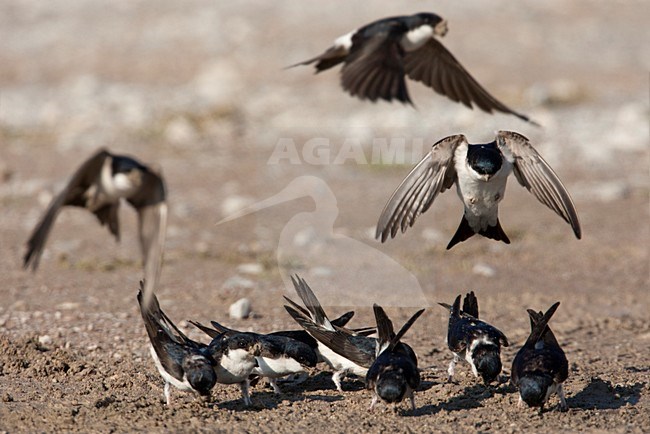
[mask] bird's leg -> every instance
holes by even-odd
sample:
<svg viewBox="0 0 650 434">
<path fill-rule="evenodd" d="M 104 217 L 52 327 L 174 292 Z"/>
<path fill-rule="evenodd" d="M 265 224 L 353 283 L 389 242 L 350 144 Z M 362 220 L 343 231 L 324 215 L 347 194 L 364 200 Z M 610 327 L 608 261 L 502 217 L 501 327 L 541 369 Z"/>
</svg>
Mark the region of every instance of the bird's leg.
<svg viewBox="0 0 650 434">
<path fill-rule="evenodd" d="M 559 408 L 560 412 L 564 412 L 568 411 L 568 407 L 566 401 L 566 400 L 563 389 L 562 384 L 559 384 L 558 386 L 557 393 L 560 401 Z"/>
<path fill-rule="evenodd" d="M 518 404 L 517 402 L 517 407 L 519 408 L 523 407 L 524 403 L 523 399 L 522 399 L 521 395 L 519 395 Z"/>
<path fill-rule="evenodd" d="M 415 403 L 414 392 L 413 390 L 409 390 L 409 397 L 411 405 L 411 408 L 412 412 L 415 412 Z"/>
<path fill-rule="evenodd" d="M 450 363 L 448 369 L 448 382 L 452 382 L 453 378 L 455 374 L 455 367 L 458 362 L 460 359 L 458 355 L 454 353 L 454 357 L 453 359 Z"/>
<path fill-rule="evenodd" d="M 373 410 L 378 400 L 378 396 L 376 392 L 373 389 L 373 396 L 369 409 L 371 411 Z"/>
<path fill-rule="evenodd" d="M 275 394 L 281 394 L 281 390 L 277 384 L 276 379 L 272 378 L 269 378 L 269 383 L 273 389 Z"/>
<path fill-rule="evenodd" d="M 252 404 L 252 402 L 249 395 L 249 389 L 248 380 L 247 380 L 240 382 L 240 386 L 244 402 L 245 405 L 248 406 Z"/>
<path fill-rule="evenodd" d="M 164 395 L 166 399 L 166 405 L 169 406 L 170 406 L 171 400 L 171 394 L 170 383 L 167 383 L 166 381 L 164 388 Z"/>
<path fill-rule="evenodd" d="M 343 392 L 341 385 L 341 380 L 344 375 L 345 375 L 345 371 L 337 371 L 333 374 L 332 379 L 336 386 L 338 392 Z"/>
</svg>

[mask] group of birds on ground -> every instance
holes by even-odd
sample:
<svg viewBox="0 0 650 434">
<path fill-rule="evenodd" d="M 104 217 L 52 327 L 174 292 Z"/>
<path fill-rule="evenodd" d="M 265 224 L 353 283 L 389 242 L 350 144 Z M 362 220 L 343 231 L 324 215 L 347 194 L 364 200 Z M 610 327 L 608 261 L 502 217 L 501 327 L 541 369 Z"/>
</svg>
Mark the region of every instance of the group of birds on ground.
<svg viewBox="0 0 650 434">
<path fill-rule="evenodd" d="M 207 398 L 216 384 L 240 384 L 244 405 L 251 405 L 249 387 L 261 378 L 266 378 L 276 394 L 281 394 L 278 379 L 298 376 L 296 383 L 303 382 L 308 371 L 320 362 L 326 363 L 333 371 L 332 380 L 339 392 L 343 392 L 342 381 L 347 374 L 365 378 L 366 388 L 372 392 L 371 411 L 380 399 L 386 403 L 397 404 L 408 398 L 415 412 L 415 392 L 420 385 L 421 379 L 416 352 L 401 339 L 426 309 L 420 309 L 395 333 L 393 323 L 380 305 L 373 304 L 376 326 L 353 329 L 345 327 L 355 312 L 348 312 L 334 320 L 330 320 L 307 282 L 297 275 L 291 279 L 303 306 L 285 296 L 285 309 L 303 330 L 286 330 L 265 334 L 232 330 L 215 321 L 211 321 L 211 327 L 195 321 L 189 321 L 212 339 L 209 344 L 194 341 L 181 332 L 161 309 L 154 294 L 150 308 L 143 303 L 142 292 L 137 293 L 141 312 L 151 343 L 151 354 L 165 383 L 164 392 L 167 405 L 171 404 L 170 384 L 183 391 L 193 391 Z M 524 402 L 543 411 L 544 406 L 553 393 L 558 393 L 561 411 L 567 410 L 562 384 L 568 376 L 568 361 L 548 324 L 560 303 L 556 302 L 544 313 L 528 309 L 531 325 L 530 335 L 513 360 L 510 382 L 520 390 L 520 404 Z M 487 387 L 498 379 L 502 369 L 501 348 L 509 345 L 507 338 L 499 329 L 479 319 L 478 301 L 473 291 L 465 296 L 461 310 L 461 294 L 452 305 L 438 303 L 449 310 L 447 344 L 454 357 L 448 368 L 448 381 L 452 382 L 457 362 L 462 359 L 468 362 L 475 377 L 481 378 Z"/>
<path fill-rule="evenodd" d="M 234 331 L 212 320 L 211 326 L 190 322 L 211 337 L 209 345 L 189 339 L 161 310 L 155 294 L 162 266 L 167 219 L 167 190 L 161 172 L 128 156 L 116 155 L 102 148 L 80 166 L 61 193 L 53 199 L 28 241 L 23 267 L 36 270 L 55 219 L 65 205 L 86 208 L 119 240 L 118 208 L 123 198 L 138 211 L 139 237 L 143 255 L 144 277 L 137 297 L 156 366 L 165 381 L 165 401 L 170 404 L 170 386 L 208 396 L 215 384 L 240 384 L 245 404 L 250 404 L 249 386 L 266 377 L 274 391 L 279 394 L 278 379 L 302 373 L 324 361 L 334 372 L 332 379 L 338 391 L 342 391 L 341 381 L 348 373 L 363 377 L 373 394 L 371 409 L 379 399 L 394 404 L 408 397 L 414 410 L 414 393 L 421 381 L 415 351 L 401 340 L 425 309 L 418 310 L 397 332 L 383 309 L 374 303 L 376 326 L 357 329 L 345 328 L 354 311 L 330 321 L 310 287 L 298 275 L 291 279 L 303 306 L 286 297 L 286 310 L 303 329 L 264 334 Z M 465 208 L 461 222 L 447 249 L 477 234 L 509 244 L 510 240 L 500 225 L 497 206 L 503 198 L 510 173 L 541 202 L 570 224 L 577 239 L 581 238 L 581 229 L 573 201 L 557 175 L 522 134 L 499 130 L 494 141 L 486 144 L 470 144 L 464 135 L 453 135 L 438 141 L 396 189 L 380 215 L 375 236 L 382 242 L 413 225 L 418 216 L 428 210 L 438 194 L 454 186 Z M 412 104 L 404 77 L 423 83 L 454 101 L 489 112 L 500 111 L 534 124 L 528 117 L 512 110 L 487 92 L 436 38 L 447 34 L 447 21 L 433 13 L 380 19 L 340 37 L 323 54 L 293 66 L 314 64 L 317 73 L 342 63 L 341 84 L 345 91 L 363 100 L 395 100 Z M 568 361 L 547 323 L 559 305 L 557 301 L 545 313 L 528 309 L 532 331 L 512 363 L 511 381 L 520 391 L 520 402 L 542 409 L 552 394 L 558 393 L 561 411 L 567 409 L 561 383 L 568 377 Z M 479 319 L 478 303 L 473 291 L 465 296 L 462 308 L 460 294 L 453 305 L 439 303 L 450 311 L 447 343 L 454 356 L 448 368 L 449 380 L 454 376 L 456 363 L 463 358 L 470 364 L 473 374 L 488 384 L 496 380 L 502 368 L 500 350 L 509 343 L 502 331 Z"/>
</svg>

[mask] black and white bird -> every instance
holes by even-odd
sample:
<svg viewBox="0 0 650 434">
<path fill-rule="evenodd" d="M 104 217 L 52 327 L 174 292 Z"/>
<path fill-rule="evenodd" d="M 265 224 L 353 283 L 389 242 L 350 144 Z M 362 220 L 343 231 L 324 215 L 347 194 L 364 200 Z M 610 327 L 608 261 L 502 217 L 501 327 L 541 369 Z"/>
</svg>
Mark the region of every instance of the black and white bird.
<svg viewBox="0 0 650 434">
<path fill-rule="evenodd" d="M 316 74 L 342 63 L 341 82 L 343 89 L 353 96 L 374 102 L 380 99 L 388 101 L 395 99 L 403 103 L 413 104 L 406 87 L 405 76 L 422 83 L 455 102 L 459 102 L 471 109 L 475 105 L 489 114 L 494 110 L 514 115 L 525 121 L 531 122 L 528 116 L 516 112 L 495 98 L 482 87 L 436 37 L 443 37 L 448 31 L 447 21 L 434 13 L 419 13 L 414 15 L 390 17 L 375 21 L 336 39 L 333 45 L 320 55 L 292 66 L 315 64 Z"/>
<path fill-rule="evenodd" d="M 220 334 L 211 341 L 210 346 L 211 354 L 216 363 L 215 368 L 217 376 L 217 382 L 221 384 L 239 384 L 244 402 L 247 406 L 252 404 L 249 392 L 249 379 L 257 365 L 257 357 L 262 353 L 262 345 L 255 335 L 251 333 L 233 333 L 228 335 Z"/>
<path fill-rule="evenodd" d="M 417 357 L 413 351 L 409 351 L 410 347 L 401 344 L 400 340 L 408 330 L 424 311 L 424 309 L 417 311 L 403 326 L 396 335 L 394 331 L 393 324 L 381 307 L 374 303 L 373 307 L 376 320 L 378 337 L 377 341 L 376 358 L 366 375 L 366 387 L 373 391 L 373 398 L 370 407 L 370 411 L 374 408 L 379 398 L 388 403 L 399 403 L 407 396 L 410 401 L 412 410 L 415 410 L 415 403 L 414 392 L 420 385 L 420 374 L 417 367 Z"/>
<path fill-rule="evenodd" d="M 345 375 L 350 374 L 365 377 L 369 368 L 375 360 L 376 339 L 359 334 L 351 330 L 333 325 L 327 316 L 315 295 L 304 279 L 297 276 L 291 278 L 297 293 L 305 305 L 306 309 L 284 296 L 290 306 L 285 305 L 285 308 L 294 319 L 299 324 L 317 341 L 318 349 L 323 360 L 335 371 L 332 378 L 338 391 L 342 392 L 341 381 Z"/>
<path fill-rule="evenodd" d="M 437 196 L 455 184 L 457 193 L 464 206 L 464 213 L 457 231 L 447 246 L 447 250 L 477 234 L 509 244 L 510 240 L 501 227 L 498 214 L 498 205 L 504 196 L 508 177 L 513 172 L 518 182 L 528 190 L 541 202 L 570 224 L 577 239 L 581 239 L 581 229 L 574 203 L 561 181 L 545 160 L 537 152 L 526 137 L 515 132 L 499 131 L 494 141 L 486 144 L 469 144 L 464 135 L 449 136 L 437 142 L 427 154 L 406 177 L 392 195 L 382 212 L 377 225 L 376 238 L 382 242 L 413 225 L 417 218 L 429 209 Z"/>
<path fill-rule="evenodd" d="M 140 310 L 150 342 L 150 351 L 155 364 L 159 372 L 165 381 L 164 392 L 166 403 L 169 407 L 171 400 L 170 384 L 182 391 L 193 391 L 208 399 L 212 390 L 217 381 L 217 375 L 215 371 L 216 362 L 208 345 L 203 344 L 192 340 L 182 333 L 160 308 L 157 298 L 153 295 L 149 305 L 143 304 L 143 294 L 144 286 L 141 281 L 141 288 L 137 295 Z"/>
<path fill-rule="evenodd" d="M 257 365 L 253 370 L 252 374 L 267 378 L 275 393 L 279 395 L 281 391 L 275 380 L 289 375 L 303 373 L 306 369 L 315 367 L 318 361 L 316 353 L 308 344 L 289 337 L 276 334 L 262 334 L 247 332 L 254 335 L 260 344 L 260 354 L 256 357 Z M 228 328 L 214 321 L 210 321 L 214 328 L 208 327 L 197 322 L 189 321 L 214 339 L 221 334 L 225 336 L 242 333 Z"/>
<path fill-rule="evenodd" d="M 548 324 L 560 303 L 556 302 L 544 313 L 528 309 L 531 325 L 531 332 L 523 347 L 519 350 L 512 364 L 511 383 L 520 390 L 519 406 L 524 402 L 531 407 L 539 407 L 540 414 L 553 392 L 558 394 L 559 400 L 559 410 L 564 412 L 568 409 L 563 389 L 562 384 L 568 377 L 568 362 L 565 354 L 556 339 Z"/>
<path fill-rule="evenodd" d="M 64 206 L 82 207 L 93 213 L 102 225 L 106 226 L 119 242 L 120 234 L 118 212 L 121 200 L 124 199 L 138 211 L 139 236 L 145 273 L 145 282 L 144 300 L 147 305 L 159 278 L 165 239 L 167 219 L 166 188 L 162 175 L 157 171 L 128 156 L 112 154 L 105 149 L 101 149 L 79 167 L 65 187 L 51 202 L 47 210 L 33 231 L 27 243 L 27 251 L 24 257 L 23 266 L 36 271 L 47 239 L 57 216 Z"/>
<path fill-rule="evenodd" d="M 454 356 L 448 367 L 448 381 L 452 381 L 455 371 L 455 367 L 459 360 L 464 359 L 469 363 L 475 377 L 481 377 L 486 385 L 496 380 L 502 369 L 500 354 L 501 348 L 509 345 L 507 338 L 502 332 L 493 326 L 479 319 L 479 311 L 477 299 L 473 291 L 465 295 L 462 311 L 460 307 L 461 295 L 458 295 L 452 307 L 445 303 L 438 303 L 450 311 L 447 339 L 447 343 Z"/>
<path fill-rule="evenodd" d="M 275 335 L 288 337 L 297 340 L 306 344 L 313 350 L 315 351 L 319 363 L 324 361 L 318 349 L 318 342 L 308 333 L 303 329 L 299 330 L 282 330 L 269 333 L 269 335 Z M 338 327 L 345 327 L 356 313 L 353 311 L 349 311 L 335 319 L 331 320 L 331 324 Z M 358 334 L 367 335 L 375 333 L 376 331 L 374 327 L 366 327 L 362 328 L 350 329 Z M 304 310 L 304 312 L 309 316 L 308 311 Z"/>
</svg>

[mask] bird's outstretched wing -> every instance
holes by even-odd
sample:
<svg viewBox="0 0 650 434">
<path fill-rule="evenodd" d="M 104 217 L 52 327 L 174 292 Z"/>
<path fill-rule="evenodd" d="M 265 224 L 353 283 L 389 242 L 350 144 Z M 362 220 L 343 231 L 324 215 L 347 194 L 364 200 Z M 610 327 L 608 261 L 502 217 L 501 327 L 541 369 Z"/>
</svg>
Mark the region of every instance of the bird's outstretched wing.
<svg viewBox="0 0 650 434">
<path fill-rule="evenodd" d="M 105 159 L 110 156 L 109 152 L 103 149 L 101 149 L 84 162 L 75 172 L 65 187 L 51 202 L 47 210 L 33 231 L 27 243 L 27 251 L 24 256 L 23 261 L 23 267 L 28 269 L 31 265 L 32 271 L 36 271 L 46 242 L 55 220 L 61 208 L 67 205 L 85 207 L 85 201 L 82 195 L 93 183 L 100 172 Z M 119 239 L 119 227 L 115 218 L 115 224 L 111 224 L 112 220 L 108 218 L 109 230 Z M 102 219 L 98 213 L 98 218 Z"/>
<path fill-rule="evenodd" d="M 477 82 L 454 56 L 437 40 L 433 38 L 419 49 L 405 53 L 403 60 L 404 68 L 407 75 L 413 80 L 421 82 L 438 93 L 456 102 L 460 102 L 471 109 L 474 104 L 482 110 L 489 113 L 494 110 L 514 115 L 523 120 L 535 124 L 529 117 L 513 110 L 495 98 Z"/>
<path fill-rule="evenodd" d="M 554 171 L 532 146 L 527 138 L 520 134 L 508 131 L 499 131 L 497 135 L 497 144 L 503 155 L 513 163 L 513 171 L 519 183 L 532 193 L 538 200 L 556 213 L 564 220 L 571 225 L 576 238 L 581 239 L 581 229 L 575 206 L 568 192 Z"/>
<path fill-rule="evenodd" d="M 412 226 L 419 215 L 427 211 L 439 193 L 443 192 L 452 186 L 456 178 L 456 172 L 454 166 L 454 154 L 457 147 L 462 143 L 466 143 L 465 135 L 453 135 L 445 138 L 434 144 L 431 150 L 411 171 L 392 195 L 383 209 L 378 222 L 375 237 L 383 242 L 389 237 L 393 238 L 400 229 L 404 233 L 408 227 Z"/>
</svg>

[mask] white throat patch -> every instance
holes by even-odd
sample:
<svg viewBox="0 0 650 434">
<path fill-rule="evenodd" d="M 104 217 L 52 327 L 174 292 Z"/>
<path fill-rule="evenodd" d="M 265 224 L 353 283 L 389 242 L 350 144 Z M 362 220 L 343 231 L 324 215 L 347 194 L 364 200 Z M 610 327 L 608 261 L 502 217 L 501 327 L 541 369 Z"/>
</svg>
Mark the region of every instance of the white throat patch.
<svg viewBox="0 0 650 434">
<path fill-rule="evenodd" d="M 433 28 L 429 25 L 422 25 L 408 32 L 402 37 L 401 44 L 403 48 L 407 51 L 413 51 L 418 49 L 431 39 L 433 34 Z"/>
</svg>

